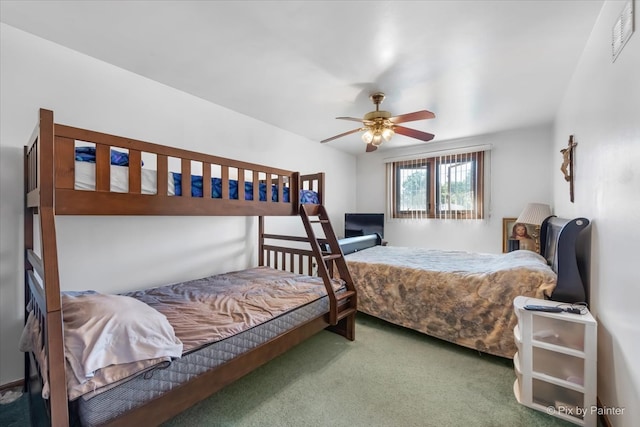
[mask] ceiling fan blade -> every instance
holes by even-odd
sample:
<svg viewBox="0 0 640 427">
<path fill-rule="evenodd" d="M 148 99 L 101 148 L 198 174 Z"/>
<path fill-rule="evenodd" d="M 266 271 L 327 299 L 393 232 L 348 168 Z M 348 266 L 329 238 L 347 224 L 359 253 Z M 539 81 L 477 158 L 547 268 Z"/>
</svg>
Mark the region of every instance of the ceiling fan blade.
<svg viewBox="0 0 640 427">
<path fill-rule="evenodd" d="M 362 128 L 358 128 L 349 131 L 332 137 L 324 140 L 320 141 L 321 143 L 325 143 L 342 137 L 345 136 L 361 131 Z"/>
<path fill-rule="evenodd" d="M 355 121 L 363 123 L 365 125 L 371 125 L 375 123 L 374 121 L 370 120 L 361 119 L 350 117 L 338 117 L 335 119 L 340 119 L 344 120 Z"/>
<path fill-rule="evenodd" d="M 377 150 L 378 147 L 375 145 L 371 143 L 368 143 L 366 147 L 366 152 L 372 152 L 376 150 Z"/>
<path fill-rule="evenodd" d="M 389 119 L 392 123 L 397 124 L 406 122 L 419 120 L 430 119 L 435 118 L 435 114 L 429 111 L 425 110 L 420 110 L 422 111 L 418 111 L 411 113 L 409 113 L 393 117 Z"/>
<path fill-rule="evenodd" d="M 423 141 L 429 141 L 433 139 L 435 135 L 417 130 L 408 128 L 401 126 L 394 126 L 395 133 L 414 138 L 419 139 Z"/>
<path fill-rule="evenodd" d="M 346 117 L 336 117 L 336 119 L 347 120 L 361 122 L 363 122 L 363 120 L 362 118 Z"/>
</svg>

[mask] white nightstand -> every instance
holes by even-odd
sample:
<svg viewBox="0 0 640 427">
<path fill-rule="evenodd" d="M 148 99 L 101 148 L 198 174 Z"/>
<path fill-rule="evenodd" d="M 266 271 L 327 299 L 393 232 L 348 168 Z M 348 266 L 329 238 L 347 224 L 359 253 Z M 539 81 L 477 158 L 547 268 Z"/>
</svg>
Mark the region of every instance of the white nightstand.
<svg viewBox="0 0 640 427">
<path fill-rule="evenodd" d="M 514 357 L 516 380 L 514 384 L 514 393 L 518 402 L 529 407 L 583 426 L 597 426 L 596 380 L 596 357 L 597 323 L 591 314 L 584 308 L 584 314 L 554 313 L 526 310 L 525 305 L 536 305 L 569 307 L 569 305 L 552 301 L 520 296 L 514 299 L 514 307 L 519 323 L 513 330 L 518 350 Z"/>
</svg>

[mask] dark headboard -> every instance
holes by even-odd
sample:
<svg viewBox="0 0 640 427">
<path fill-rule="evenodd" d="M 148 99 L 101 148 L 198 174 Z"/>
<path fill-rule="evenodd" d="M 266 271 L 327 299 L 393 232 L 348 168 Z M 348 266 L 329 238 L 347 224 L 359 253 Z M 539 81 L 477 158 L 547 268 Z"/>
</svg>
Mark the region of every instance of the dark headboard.
<svg viewBox="0 0 640 427">
<path fill-rule="evenodd" d="M 571 303 L 582 302 L 589 302 L 590 226 L 590 221 L 585 218 L 564 219 L 550 216 L 541 224 L 540 239 L 541 254 L 557 274 L 557 285 L 551 297 L 555 301 Z"/>
<path fill-rule="evenodd" d="M 382 240 L 379 234 L 370 234 L 369 235 L 344 238 L 339 240 L 339 244 L 341 248 L 344 255 L 348 254 L 371 247 L 382 244 Z"/>
</svg>

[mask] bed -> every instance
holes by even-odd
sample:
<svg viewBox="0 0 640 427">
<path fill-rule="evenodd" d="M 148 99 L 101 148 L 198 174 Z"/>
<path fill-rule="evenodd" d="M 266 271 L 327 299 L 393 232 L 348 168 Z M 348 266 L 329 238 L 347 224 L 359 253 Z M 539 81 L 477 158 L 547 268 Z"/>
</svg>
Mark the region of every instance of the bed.
<svg viewBox="0 0 640 427">
<path fill-rule="evenodd" d="M 228 187 L 228 200 L 235 200 L 241 199 L 249 201 L 256 200 L 266 201 L 268 196 L 272 202 L 277 202 L 280 196 L 285 204 L 290 201 L 288 177 L 283 178 L 282 195 L 276 182 L 269 186 L 265 178 L 267 174 L 263 173 L 263 177 L 256 184 L 257 192 L 254 192 L 253 171 L 243 170 L 241 180 L 228 178 L 225 183 Z M 82 190 L 95 191 L 96 175 L 96 146 L 79 145 L 74 148 L 75 157 L 74 170 L 74 190 Z M 111 148 L 110 153 L 110 192 L 129 193 L 129 152 Z M 190 187 L 191 197 L 203 198 L 205 189 L 204 177 L 200 174 L 191 174 L 187 180 L 183 181 L 181 172 L 169 171 L 167 175 L 167 182 L 166 186 L 167 196 L 182 196 L 183 182 Z M 143 167 L 145 162 L 141 160 L 140 185 L 141 194 L 153 195 L 158 193 L 157 178 L 157 170 Z M 212 177 L 206 189 L 210 189 L 209 197 L 216 199 L 223 199 L 223 179 L 219 177 Z M 299 193 L 300 203 L 313 204 L 320 204 L 317 190 L 306 188 L 300 188 Z M 221 169 L 220 165 L 211 165 L 220 173 Z M 179 169 L 183 164 L 177 164 Z"/>
<path fill-rule="evenodd" d="M 328 328 L 352 341 L 355 337 L 356 292 L 323 204 L 324 173 L 309 175 L 160 145 L 55 123 L 52 111 L 40 109 L 38 124 L 24 152 L 25 217 L 24 222 L 25 264 L 25 326 L 20 346 L 25 353 L 25 380 L 28 391 L 33 425 L 158 425 L 320 331 Z M 59 278 L 55 216 L 60 215 L 229 215 L 258 217 L 258 266 L 180 283 L 114 295 L 92 291 L 62 292 Z M 307 236 L 291 236 L 266 233 L 264 217 L 300 215 Z M 312 223 L 320 223 L 321 232 Z"/>
<path fill-rule="evenodd" d="M 571 304 L 588 301 L 588 274 L 589 222 L 586 218 L 564 219 L 549 216 L 541 227 L 541 255 L 532 251 L 520 250 L 502 254 L 476 253 L 387 246 L 380 245 L 380 237 L 375 235 L 342 239 L 340 243 L 358 294 L 358 311 L 457 344 L 483 352 L 511 359 L 517 350 L 513 336 L 513 329 L 517 322 L 513 309 L 513 301 L 516 296 L 523 295 Z"/>
</svg>

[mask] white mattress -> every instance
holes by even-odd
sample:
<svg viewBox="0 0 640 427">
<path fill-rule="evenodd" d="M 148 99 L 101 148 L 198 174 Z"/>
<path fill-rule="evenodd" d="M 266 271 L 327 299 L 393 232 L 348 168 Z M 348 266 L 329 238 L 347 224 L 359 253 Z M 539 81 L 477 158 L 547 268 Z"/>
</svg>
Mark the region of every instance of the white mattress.
<svg viewBox="0 0 640 427">
<path fill-rule="evenodd" d="M 75 161 L 75 190 L 95 190 L 95 163 Z M 110 189 L 112 192 L 129 193 L 129 171 L 127 166 L 121 166 L 111 165 L 110 178 Z M 142 194 L 157 194 L 157 171 L 149 169 L 141 168 L 141 190 Z M 168 188 L 168 195 L 175 195 L 175 191 L 173 175 L 170 171 L 167 178 Z"/>
</svg>

